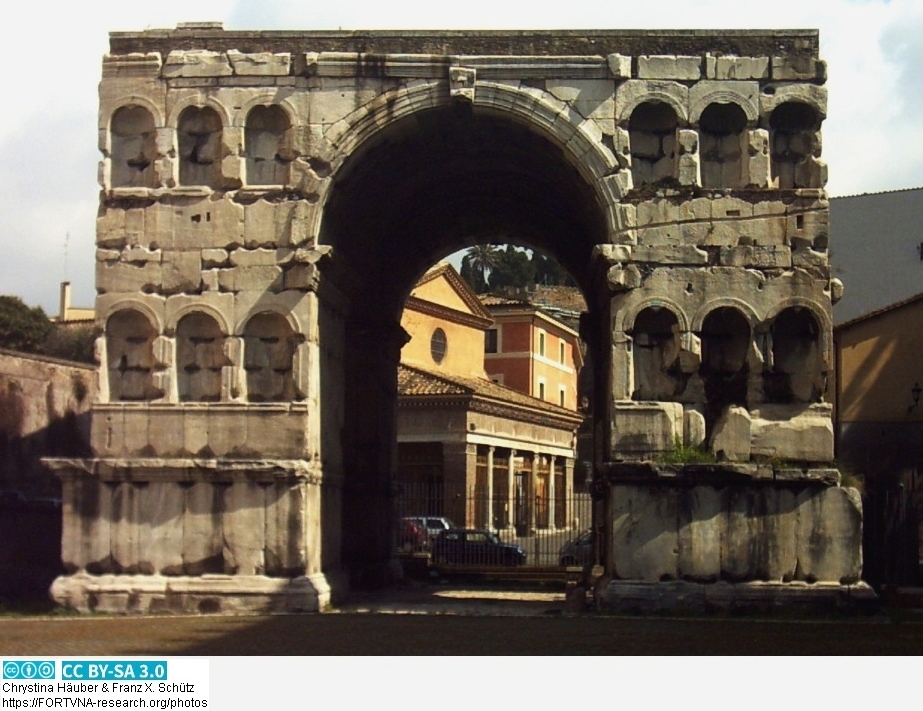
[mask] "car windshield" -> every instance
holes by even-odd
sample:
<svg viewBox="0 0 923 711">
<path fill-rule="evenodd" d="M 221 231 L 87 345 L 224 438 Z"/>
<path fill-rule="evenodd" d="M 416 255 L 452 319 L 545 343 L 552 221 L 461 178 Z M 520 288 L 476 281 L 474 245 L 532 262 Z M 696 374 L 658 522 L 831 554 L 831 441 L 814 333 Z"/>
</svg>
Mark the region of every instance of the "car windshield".
<svg viewBox="0 0 923 711">
<path fill-rule="evenodd" d="M 497 534 L 488 531 L 487 537 L 490 542 L 495 545 L 500 545 L 501 541 Z"/>
</svg>

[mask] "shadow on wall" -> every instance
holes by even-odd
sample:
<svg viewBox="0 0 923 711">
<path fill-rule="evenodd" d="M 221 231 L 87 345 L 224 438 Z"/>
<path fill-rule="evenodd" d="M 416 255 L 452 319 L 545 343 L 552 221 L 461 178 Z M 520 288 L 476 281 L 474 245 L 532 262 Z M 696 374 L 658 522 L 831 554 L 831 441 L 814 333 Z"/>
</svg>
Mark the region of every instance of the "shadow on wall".
<svg viewBox="0 0 923 711">
<path fill-rule="evenodd" d="M 62 519 L 60 482 L 43 464 L 42 457 L 89 457 L 90 407 L 95 379 L 92 368 L 52 359 L 5 351 L 0 353 L 0 598 L 9 599 L 45 598 L 51 582 L 61 571 L 61 547 Z"/>
<path fill-rule="evenodd" d="M 49 589 L 55 578 L 63 573 L 61 554 L 62 519 L 60 499 L 52 498 L 28 501 L 8 495 L 0 499 L 0 600 L 34 600 L 47 599 Z"/>
</svg>

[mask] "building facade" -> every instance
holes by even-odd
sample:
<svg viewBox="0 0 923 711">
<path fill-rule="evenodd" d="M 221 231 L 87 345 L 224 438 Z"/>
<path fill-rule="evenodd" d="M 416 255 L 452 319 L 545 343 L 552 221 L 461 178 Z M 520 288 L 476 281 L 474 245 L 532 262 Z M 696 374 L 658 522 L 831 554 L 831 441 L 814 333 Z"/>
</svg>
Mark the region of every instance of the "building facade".
<svg viewBox="0 0 923 711">
<path fill-rule="evenodd" d="M 487 295 L 481 298 L 495 323 L 486 333 L 484 352 L 484 366 L 493 381 L 547 402 L 551 402 L 570 410 L 578 410 L 578 374 L 583 361 L 577 332 L 547 314 L 531 303 Z"/>
<path fill-rule="evenodd" d="M 485 373 L 484 337 L 495 325 L 477 297 L 449 264 L 440 265 L 427 272 L 410 294 L 401 321 L 409 339 L 402 350 L 398 374 L 397 467 L 396 481 L 401 485 L 401 507 L 404 514 L 438 514 L 450 517 L 457 525 L 516 531 L 522 534 L 570 527 L 573 522 L 573 484 L 575 431 L 583 419 L 575 413 L 491 381 Z"/>
</svg>

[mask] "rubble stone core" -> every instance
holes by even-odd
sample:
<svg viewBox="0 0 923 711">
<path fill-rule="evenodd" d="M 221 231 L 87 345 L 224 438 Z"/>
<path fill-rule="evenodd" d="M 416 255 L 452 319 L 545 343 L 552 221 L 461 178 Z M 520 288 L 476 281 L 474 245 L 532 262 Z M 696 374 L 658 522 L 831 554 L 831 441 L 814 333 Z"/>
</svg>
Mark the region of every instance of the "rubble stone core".
<svg viewBox="0 0 923 711">
<path fill-rule="evenodd" d="M 149 612 L 157 610 L 319 610 L 352 584 L 384 583 L 392 573 L 395 528 L 391 509 L 397 363 L 403 339 L 399 316 L 406 296 L 424 270 L 458 248 L 504 236 L 547 252 L 573 274 L 590 305 L 581 328 L 595 371 L 595 493 L 606 503 L 596 524 L 609 598 L 619 600 L 621 587 L 684 581 L 692 586 L 773 584 L 773 600 L 797 583 L 835 594 L 861 589 L 861 503 L 832 470 L 833 432 L 825 396 L 831 361 L 831 299 L 842 291 L 828 265 L 828 207 L 820 131 L 826 112 L 826 71 L 815 31 L 227 32 L 210 23 L 111 35 L 99 90 L 100 205 L 97 224 L 98 399 L 92 411 L 93 459 L 48 461 L 64 482 L 64 575 L 53 586 L 54 599 L 77 608 Z M 712 460 L 705 485 L 694 464 L 678 473 L 657 467 L 679 450 Z"/>
</svg>

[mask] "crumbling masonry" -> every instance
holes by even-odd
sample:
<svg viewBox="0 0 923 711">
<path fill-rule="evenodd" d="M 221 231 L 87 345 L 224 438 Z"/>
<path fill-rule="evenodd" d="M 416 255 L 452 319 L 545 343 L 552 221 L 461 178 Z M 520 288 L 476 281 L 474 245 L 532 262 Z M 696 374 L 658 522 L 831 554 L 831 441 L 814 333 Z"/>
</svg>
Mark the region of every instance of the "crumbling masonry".
<svg viewBox="0 0 923 711">
<path fill-rule="evenodd" d="M 856 491 L 839 486 L 827 385 L 831 362 L 831 304 L 842 291 L 828 267 L 828 209 L 820 129 L 826 114 L 825 64 L 817 58 L 817 32 L 232 32 L 207 24 L 112 35 L 99 90 L 100 203 L 97 234 L 99 396 L 92 414 L 92 459 L 50 461 L 64 482 L 64 575 L 52 587 L 57 601 L 81 609 L 132 611 L 257 609 L 317 610 L 352 582 L 386 579 L 392 569 L 394 408 L 402 303 L 419 276 L 438 259 L 462 247 L 504 236 L 552 255 L 575 276 L 590 304 L 582 328 L 594 366 L 595 476 L 602 575 L 598 598 L 613 608 L 833 602 L 861 594 L 861 505 Z M 715 460 L 668 463 L 678 454 L 702 450 Z"/>
</svg>

